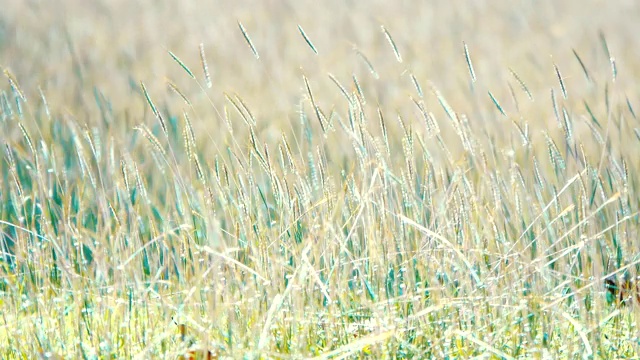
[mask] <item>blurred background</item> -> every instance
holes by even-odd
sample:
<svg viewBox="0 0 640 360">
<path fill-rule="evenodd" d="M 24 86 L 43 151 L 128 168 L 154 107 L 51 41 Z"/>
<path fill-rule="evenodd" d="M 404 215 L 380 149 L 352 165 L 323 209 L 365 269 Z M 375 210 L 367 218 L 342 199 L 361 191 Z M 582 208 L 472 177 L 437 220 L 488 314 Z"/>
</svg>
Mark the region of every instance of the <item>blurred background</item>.
<svg viewBox="0 0 640 360">
<path fill-rule="evenodd" d="M 527 84 L 535 96 L 549 100 L 547 84 L 557 84 L 553 62 L 561 69 L 569 90 L 574 96 L 583 91 L 582 73 L 572 52 L 574 48 L 591 72 L 607 74 L 610 66 L 598 33 L 605 35 L 611 53 L 620 69 L 635 69 L 640 55 L 640 1 L 628 0 L 410 1 L 169 1 L 80 0 L 42 1 L 4 0 L 0 17 L 0 66 L 10 70 L 27 93 L 35 94 L 39 85 L 53 107 L 93 101 L 94 86 L 110 100 L 116 113 L 127 110 L 129 116 L 141 116 L 145 105 L 137 87 L 142 80 L 157 103 L 181 103 L 181 99 L 166 87 L 167 78 L 195 103 L 209 104 L 201 89 L 169 55 L 170 50 L 192 70 L 201 85 L 205 86 L 198 45 L 203 44 L 213 85 L 208 95 L 215 104 L 224 101 L 223 92 L 238 93 L 258 118 L 291 117 L 304 92 L 303 73 L 310 79 L 322 107 L 330 107 L 342 100 L 340 93 L 327 76 L 330 72 L 347 85 L 355 74 L 372 102 L 401 107 L 410 92 L 416 93 L 409 74 L 414 74 L 427 93 L 429 81 L 436 86 L 453 102 L 466 97 L 470 79 L 462 43 L 467 43 L 478 80 L 475 86 L 486 95 L 485 85 L 492 84 L 491 90 L 499 99 L 508 96 L 507 79 L 513 82 L 510 66 Z M 244 26 L 261 58 L 256 59 L 238 27 L 238 20 Z M 381 27 L 385 27 L 395 41 L 403 62 L 397 61 Z M 632 78 L 622 71 L 618 79 L 630 92 L 638 90 Z M 305 42 L 296 25 L 301 26 L 318 51 L 317 56 Z M 470 103 L 460 101 L 461 111 Z"/>
</svg>

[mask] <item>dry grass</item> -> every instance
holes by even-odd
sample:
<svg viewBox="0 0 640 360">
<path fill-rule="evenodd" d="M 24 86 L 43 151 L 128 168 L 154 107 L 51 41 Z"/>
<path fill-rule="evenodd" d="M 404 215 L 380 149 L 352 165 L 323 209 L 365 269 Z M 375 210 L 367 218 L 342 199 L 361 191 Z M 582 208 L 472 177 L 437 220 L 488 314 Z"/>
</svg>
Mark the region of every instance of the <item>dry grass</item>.
<svg viewBox="0 0 640 360">
<path fill-rule="evenodd" d="M 640 356 L 639 304 L 620 304 L 617 294 L 602 284 L 609 275 L 635 276 L 639 262 L 640 130 L 638 119 L 640 37 L 636 36 L 640 7 L 635 1 L 486 1 L 418 2 L 352 1 L 304 2 L 87 1 L 34 2 L 7 0 L 0 16 L 0 66 L 6 80 L 0 88 L 0 237 L 2 248 L 0 354 L 2 358 L 325 358 L 631 358 Z"/>
</svg>

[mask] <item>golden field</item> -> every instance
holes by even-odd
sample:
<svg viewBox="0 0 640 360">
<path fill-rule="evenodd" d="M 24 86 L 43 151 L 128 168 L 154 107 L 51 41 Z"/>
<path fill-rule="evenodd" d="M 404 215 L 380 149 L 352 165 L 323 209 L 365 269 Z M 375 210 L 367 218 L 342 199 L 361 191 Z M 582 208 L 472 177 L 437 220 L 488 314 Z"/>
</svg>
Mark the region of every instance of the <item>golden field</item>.
<svg viewBox="0 0 640 360">
<path fill-rule="evenodd" d="M 640 356 L 639 309 L 633 290 L 606 288 L 604 279 L 633 283 L 639 264 L 640 146 L 639 97 L 640 3 L 633 1 L 324 1 L 32 1 L 4 0 L 0 14 L 0 142 L 0 301 L 1 305 L 0 358 L 128 359 L 227 358 L 236 359 L 457 358 L 636 358 Z"/>
</svg>

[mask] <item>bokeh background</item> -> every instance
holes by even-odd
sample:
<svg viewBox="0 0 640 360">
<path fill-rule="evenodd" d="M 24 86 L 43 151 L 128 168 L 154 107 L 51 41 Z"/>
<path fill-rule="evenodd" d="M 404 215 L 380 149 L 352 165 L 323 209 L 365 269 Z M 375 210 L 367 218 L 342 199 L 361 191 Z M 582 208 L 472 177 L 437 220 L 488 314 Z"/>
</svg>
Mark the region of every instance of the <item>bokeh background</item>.
<svg viewBox="0 0 640 360">
<path fill-rule="evenodd" d="M 571 93 L 577 97 L 588 91 L 582 84 L 582 73 L 572 53 L 574 48 L 592 72 L 606 74 L 610 66 L 599 36 L 600 32 L 605 35 L 611 53 L 620 69 L 636 69 L 640 53 L 640 3 L 632 0 L 405 1 L 122 1 L 38 1 L 4 0 L 0 17 L 0 66 L 9 68 L 29 93 L 41 86 L 52 106 L 72 106 L 76 102 L 93 102 L 93 88 L 97 87 L 112 103 L 117 111 L 127 110 L 132 117 L 142 117 L 145 104 L 136 86 L 143 81 L 157 102 L 180 102 L 179 98 L 166 87 L 166 78 L 170 79 L 195 103 L 207 106 L 201 90 L 169 56 L 168 50 L 180 58 L 204 84 L 198 45 L 203 43 L 212 79 L 211 98 L 216 105 L 224 101 L 223 92 L 238 93 L 259 118 L 271 121 L 292 117 L 303 92 L 302 73 L 311 80 L 322 106 L 329 107 L 339 102 L 341 95 L 326 75 L 329 71 L 346 84 L 354 73 L 371 99 L 385 106 L 412 106 L 406 95 L 414 90 L 409 74 L 413 73 L 427 91 L 429 81 L 438 87 L 452 103 L 467 97 L 470 80 L 461 42 L 467 42 L 478 79 L 476 86 L 480 94 L 490 90 L 500 99 L 510 98 L 507 81 L 515 82 L 509 71 L 510 66 L 534 92 L 534 97 L 549 102 L 546 85 L 556 82 L 553 63 L 557 63 Z M 380 27 L 384 25 L 395 41 L 404 61 L 398 63 Z M 261 58 L 255 59 L 238 26 L 238 20 L 243 23 Z M 617 80 L 628 92 L 638 93 L 632 77 L 622 72 Z M 302 27 L 320 53 L 315 56 L 298 31 L 297 24 Z M 377 72 L 377 79 L 354 48 L 365 55 Z M 470 102 L 461 100 L 459 111 L 469 110 Z"/>
</svg>

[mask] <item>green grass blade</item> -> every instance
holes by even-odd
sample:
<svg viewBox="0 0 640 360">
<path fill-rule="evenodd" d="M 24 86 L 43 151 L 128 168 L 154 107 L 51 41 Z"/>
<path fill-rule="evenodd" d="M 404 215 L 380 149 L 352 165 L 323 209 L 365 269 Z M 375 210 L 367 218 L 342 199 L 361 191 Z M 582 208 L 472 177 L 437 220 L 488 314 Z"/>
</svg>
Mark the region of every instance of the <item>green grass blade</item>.
<svg viewBox="0 0 640 360">
<path fill-rule="evenodd" d="M 182 62 L 173 52 L 169 51 L 168 52 L 173 59 L 177 62 L 190 77 L 195 80 L 195 77 L 193 73 L 187 66 L 187 65 Z"/>
</svg>

